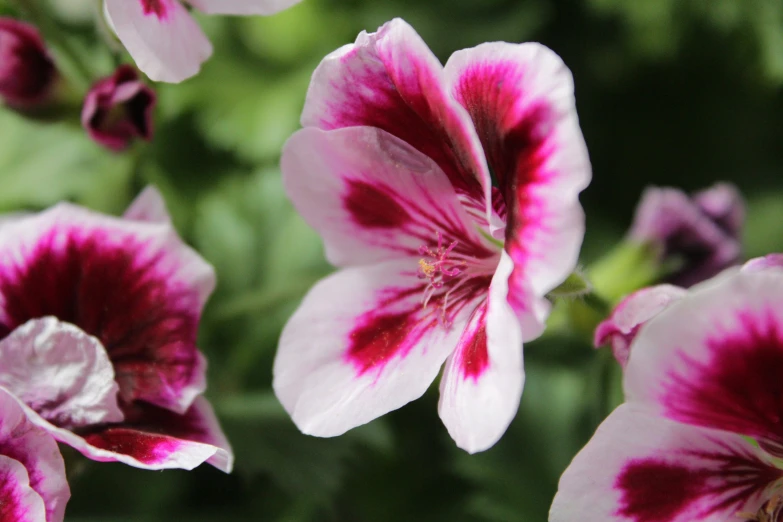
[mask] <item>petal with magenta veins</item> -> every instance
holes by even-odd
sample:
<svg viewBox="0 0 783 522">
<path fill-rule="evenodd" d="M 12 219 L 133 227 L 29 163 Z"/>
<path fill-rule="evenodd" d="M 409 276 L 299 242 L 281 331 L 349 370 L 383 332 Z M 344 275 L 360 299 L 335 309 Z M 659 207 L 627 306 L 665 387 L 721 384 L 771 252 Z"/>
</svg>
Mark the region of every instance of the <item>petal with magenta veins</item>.
<svg viewBox="0 0 783 522">
<path fill-rule="evenodd" d="M 153 80 L 174 83 L 178 83 L 198 73 L 202 63 L 208 59 L 212 53 L 212 46 L 197 23 L 179 0 L 104 0 L 104 11 L 110 24 L 140 70 Z"/>
<path fill-rule="evenodd" d="M 413 28 L 401 19 L 395 19 L 383 26 L 375 33 L 361 33 L 354 44 L 344 46 L 326 57 L 313 74 L 301 120 L 303 127 L 316 127 L 327 130 L 355 126 L 368 126 L 382 129 L 404 141 L 436 162 L 460 192 L 470 195 L 486 212 L 490 198 L 491 182 L 481 146 L 467 112 L 451 97 L 446 88 L 442 66 Z"/>
<path fill-rule="evenodd" d="M 8 333 L 31 319 L 50 316 L 75 325 L 101 342 L 112 362 L 122 398 L 127 402 L 139 399 L 183 413 L 205 388 L 204 362 L 195 345 L 198 324 L 203 306 L 214 285 L 214 270 L 200 256 L 182 242 L 170 224 L 124 220 L 99 214 L 68 204 L 61 204 L 49 210 L 14 222 L 0 228 L 0 332 Z"/>
<path fill-rule="evenodd" d="M 766 499 L 766 490 L 783 476 L 783 472 L 775 468 L 756 447 L 739 435 L 674 422 L 637 410 L 626 404 L 619 407 L 601 425 L 593 437 L 574 459 L 562 476 L 550 513 L 549 522 L 570 522 L 576 520 L 587 522 L 723 522 L 743 519 L 745 513 L 756 513 Z"/>
<path fill-rule="evenodd" d="M 628 402 L 640 404 L 672 420 L 734 432 L 776 445 L 783 444 L 783 309 L 783 274 L 776 270 L 759 271 L 734 271 L 692 288 L 688 294 L 655 317 L 640 331 L 633 344 L 632 353 L 625 371 L 624 388 Z"/>
<path fill-rule="evenodd" d="M 248 15 L 271 15 L 286 9 L 300 2 L 302 0 L 188 0 L 188 3 L 197 9 L 207 14 Z"/>
<path fill-rule="evenodd" d="M 314 286 L 283 329 L 274 365 L 273 387 L 278 398 L 295 423 L 304 433 L 320 436 L 336 436 L 398 408 L 421 396 L 437 376 L 442 364 L 453 350 L 470 315 L 486 294 L 487 280 L 476 281 L 476 286 L 464 285 L 465 293 L 455 300 L 449 327 L 444 325 L 439 312 L 422 304 L 424 285 L 412 269 L 415 260 L 404 259 L 367 266 L 346 268 L 324 279 Z"/>
<path fill-rule="evenodd" d="M 577 196 L 591 181 L 591 169 L 586 147 L 579 126 L 574 101 L 572 76 L 560 58 L 548 48 L 536 43 L 516 44 L 494 42 L 453 53 L 445 67 L 447 80 L 454 96 L 468 111 L 474 123 L 496 181 L 505 201 L 506 213 L 505 248 L 515 263 L 510 282 L 509 301 L 519 314 L 531 306 L 525 300 L 524 287 L 528 285 L 534 296 L 541 297 L 561 283 L 574 270 L 584 233 L 584 216 Z"/>
<path fill-rule="evenodd" d="M 396 258 L 420 256 L 421 246 L 436 247 L 439 241 L 448 245 L 455 241 L 454 254 L 462 257 L 484 259 L 497 257 L 497 247 L 483 238 L 479 232 L 480 226 L 464 209 L 453 187 L 438 165 L 406 143 L 382 130 L 366 127 L 353 127 L 329 131 L 312 128 L 303 129 L 292 136 L 284 147 L 281 164 L 286 192 L 306 221 L 323 236 L 328 260 L 338 266 L 358 265 Z"/>
<path fill-rule="evenodd" d="M 504 253 L 490 287 L 488 299 L 475 310 L 462 335 L 453 354 L 447 359 L 440 386 L 439 414 L 452 437 L 460 447 L 471 453 L 486 450 L 497 442 L 506 430 L 517 412 L 524 382 L 524 373 L 522 357 L 522 332 L 516 316 L 507 301 L 507 281 L 513 265 L 509 257 Z"/>
</svg>

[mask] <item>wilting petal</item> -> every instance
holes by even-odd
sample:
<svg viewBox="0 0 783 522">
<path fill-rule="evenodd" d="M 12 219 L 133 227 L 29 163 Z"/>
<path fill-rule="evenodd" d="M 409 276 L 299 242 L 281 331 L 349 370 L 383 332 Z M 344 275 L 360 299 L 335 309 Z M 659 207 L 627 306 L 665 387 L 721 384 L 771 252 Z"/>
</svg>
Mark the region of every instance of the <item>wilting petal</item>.
<svg viewBox="0 0 783 522">
<path fill-rule="evenodd" d="M 302 0 L 188 0 L 188 3 L 205 13 L 210 14 L 245 15 L 271 15 L 288 8 L 300 2 Z"/>
<path fill-rule="evenodd" d="M 186 413 L 178 414 L 155 406 L 137 403 L 126 409 L 126 421 L 122 423 L 105 425 L 72 432 L 55 426 L 28 409 L 27 413 L 31 421 L 47 430 L 59 441 L 71 446 L 92 460 L 103 462 L 120 462 L 143 469 L 167 469 L 174 468 L 191 470 L 205 461 L 226 472 L 230 472 L 233 465 L 233 455 L 225 437 L 220 429 L 211 407 L 203 396 L 198 396 Z"/>
<path fill-rule="evenodd" d="M 783 446 L 783 308 L 783 274 L 776 270 L 753 272 L 734 272 L 693 288 L 688 295 L 671 305 L 648 323 L 636 337 L 625 374 L 625 391 L 628 402 L 643 403 L 652 410 L 671 419 L 696 425 L 726 430 Z"/>
<path fill-rule="evenodd" d="M 154 223 L 162 223 L 167 224 L 171 223 L 171 219 L 168 213 L 163 197 L 156 187 L 150 185 L 145 188 L 134 200 L 123 215 L 124 219 Z"/>
<path fill-rule="evenodd" d="M 314 72 L 301 119 L 302 125 L 330 129 L 355 126 L 368 126 L 380 128 L 401 139 L 435 161 L 458 189 L 484 204 L 489 200 L 491 184 L 483 152 L 468 115 L 447 92 L 441 65 L 416 32 L 404 20 L 396 19 L 381 27 L 376 33 L 360 33 L 355 44 L 344 46 L 326 57 Z"/>
<path fill-rule="evenodd" d="M 5 390 L 0 387 L 0 522 L 62 522 L 70 493 L 65 474 L 64 463 L 56 442 L 47 432 L 31 423 L 18 400 Z"/>
<path fill-rule="evenodd" d="M 105 9 L 109 22 L 141 71 L 153 80 L 178 83 L 198 73 L 201 65 L 212 53 L 212 46 L 198 25 L 179 0 L 105 0 Z"/>
<path fill-rule="evenodd" d="M 507 280 L 514 265 L 505 252 L 491 283 L 488 299 L 475 310 L 462 335 L 454 352 L 447 361 L 441 381 L 439 410 L 440 416 L 458 446 L 472 453 L 485 450 L 495 444 L 501 437 L 516 414 L 521 396 L 524 379 L 522 359 L 522 334 L 519 323 L 513 310 L 507 302 Z"/>
<path fill-rule="evenodd" d="M 195 345 L 198 323 L 204 302 L 214 286 L 214 271 L 204 260 L 182 242 L 169 224 L 124 220 L 101 215 L 67 204 L 62 204 L 45 212 L 0 227 L 0 334 L 6 334 L 31 319 L 52 316 L 75 325 L 101 342 L 112 361 L 121 396 L 127 402 L 139 399 L 183 413 L 205 386 L 204 362 Z"/>
<path fill-rule="evenodd" d="M 763 502 L 762 492 L 775 481 L 783 477 L 783 473 L 764 460 L 759 451 L 740 436 L 717 430 L 705 429 L 669 421 L 634 410 L 629 405 L 622 405 L 609 416 L 563 474 L 550 514 L 550 522 L 720 522 L 743 520 L 737 513 L 746 512 L 755 513 Z"/>
<path fill-rule="evenodd" d="M 523 289 L 527 284 L 536 296 L 542 296 L 562 282 L 575 267 L 584 232 L 584 217 L 577 195 L 590 183 L 591 171 L 587 150 L 578 123 L 573 94 L 573 82 L 570 72 L 557 55 L 539 43 L 511 44 L 499 42 L 486 44 L 454 53 L 446 64 L 446 75 L 454 96 L 468 111 L 475 125 L 490 166 L 505 200 L 507 214 L 506 249 L 515 265 L 510 282 L 509 300 L 519 314 L 530 308 Z"/>
<path fill-rule="evenodd" d="M 687 294 L 687 290 L 671 285 L 658 285 L 639 290 L 624 298 L 608 318 L 599 324 L 595 331 L 594 344 L 596 348 L 607 344 L 611 345 L 614 355 L 620 365 L 625 368 L 630 352 L 630 347 L 641 326 L 661 312 L 673 302 L 682 298 Z"/>
<path fill-rule="evenodd" d="M 438 313 L 422 306 L 423 285 L 412 268 L 415 259 L 394 261 L 368 266 L 343 269 L 318 283 L 307 295 L 282 332 L 275 362 L 273 386 L 279 400 L 303 433 L 321 436 L 333 436 L 370 421 L 421 396 L 436 377 L 441 365 L 454 348 L 467 319 L 483 295 L 464 300 L 449 329 L 440 322 Z"/>
<path fill-rule="evenodd" d="M 330 131 L 313 128 L 303 129 L 290 138 L 284 149 L 281 164 L 286 191 L 305 220 L 323 236 L 328 260 L 338 266 L 358 265 L 378 261 L 412 256 L 421 257 L 419 250 L 422 245 L 431 246 L 437 244 L 439 232 L 445 245 L 457 240 L 455 251 L 478 259 L 497 256 L 495 247 L 480 237 L 478 224 L 464 210 L 449 180 L 434 162 L 397 138 L 381 130 L 368 127 L 354 127 Z"/>
<path fill-rule="evenodd" d="M 0 342 L 0 385 L 6 389 L 49 421 L 63 428 L 73 428 L 96 424 L 122 421 L 124 417 L 118 405 L 117 398 L 119 387 L 115 380 L 112 365 L 105 350 L 98 340 L 69 323 L 63 323 L 52 317 L 31 320 L 16 329 Z"/>
</svg>

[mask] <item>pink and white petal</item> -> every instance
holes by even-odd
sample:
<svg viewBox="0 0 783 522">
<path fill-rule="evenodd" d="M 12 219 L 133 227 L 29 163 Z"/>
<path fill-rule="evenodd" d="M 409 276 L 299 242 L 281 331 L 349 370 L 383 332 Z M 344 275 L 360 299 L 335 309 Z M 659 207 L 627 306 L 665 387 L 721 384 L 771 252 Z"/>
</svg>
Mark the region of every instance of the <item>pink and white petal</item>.
<svg viewBox="0 0 783 522">
<path fill-rule="evenodd" d="M 542 296 L 562 282 L 575 267 L 584 232 L 584 216 L 577 196 L 590 182 L 591 170 L 587 149 L 579 127 L 574 101 L 572 76 L 560 58 L 548 48 L 536 43 L 514 44 L 494 42 L 454 53 L 446 64 L 445 71 L 450 90 L 471 116 L 497 182 L 505 198 L 507 212 L 506 249 L 516 264 L 511 279 L 510 301 L 518 310 L 525 304 L 513 295 L 527 283 L 535 295 Z"/>
<path fill-rule="evenodd" d="M 507 302 L 508 278 L 514 265 L 505 252 L 491 283 L 488 299 L 475 310 L 458 342 L 456 349 L 446 362 L 440 386 L 439 414 L 450 434 L 460 448 L 472 453 L 486 450 L 495 444 L 503 435 L 517 412 L 524 382 L 524 373 L 522 357 L 522 332 L 515 313 Z"/>
<path fill-rule="evenodd" d="M 171 223 L 171 219 L 166 207 L 165 201 L 162 195 L 155 186 L 149 185 L 133 200 L 123 215 L 123 219 L 155 223 L 163 223 L 167 224 Z"/>
<path fill-rule="evenodd" d="M 396 258 L 418 256 L 421 245 L 435 247 L 440 233 L 445 245 L 458 241 L 455 252 L 479 259 L 497 257 L 497 248 L 481 236 L 478 225 L 463 208 L 452 185 L 437 164 L 403 141 L 382 130 L 369 127 L 354 127 L 328 131 L 310 128 L 298 131 L 286 142 L 281 161 L 284 186 L 298 211 L 324 238 L 327 259 L 336 266 L 358 265 Z"/>
<path fill-rule="evenodd" d="M 674 422 L 636 410 L 627 403 L 616 409 L 601 425 L 593 437 L 574 459 L 562 476 L 550 513 L 549 522 L 571 522 L 575 520 L 587 522 L 724 522 L 743 519 L 738 514 L 744 512 L 755 513 L 763 503 L 765 490 L 782 477 L 783 472 L 770 464 L 756 447 L 738 435 Z"/>
<path fill-rule="evenodd" d="M 155 406 L 136 403 L 125 414 L 130 418 L 126 422 L 98 427 L 76 433 L 55 426 L 27 408 L 27 414 L 31 421 L 50 432 L 57 440 L 74 448 L 90 459 L 101 462 L 120 462 L 134 467 L 153 470 L 166 469 L 180 469 L 191 470 L 206 461 L 224 472 L 230 472 L 233 465 L 233 454 L 208 402 L 201 395 L 193 403 L 189 410 L 182 415 Z"/>
<path fill-rule="evenodd" d="M 2 518 L 10 515 L 14 499 L 32 509 L 31 513 L 42 513 L 36 518 L 28 519 L 43 522 L 61 522 L 70 496 L 70 490 L 66 479 L 64 463 L 55 439 L 44 430 L 30 422 L 25 412 L 25 408 L 18 399 L 0 387 L 0 463 L 0 477 L 0 521 L 10 520 L 23 521 L 28 518 Z M 25 473 L 18 472 L 19 467 L 7 462 L 17 463 Z"/>
<path fill-rule="evenodd" d="M 72 324 L 60 322 L 55 317 L 45 317 L 40 319 L 32 319 L 14 330 L 0 342 L 0 385 L 52 423 L 65 428 L 75 428 L 89 425 L 122 421 L 124 417 L 117 400 L 119 388 L 114 378 L 113 367 L 104 348 L 97 339 L 87 334 Z"/>
<path fill-rule="evenodd" d="M 339 435 L 350 429 L 366 423 L 421 396 L 436 377 L 444 361 L 453 350 L 468 318 L 483 296 L 465 301 L 455 315 L 450 328 L 444 327 L 436 310 L 422 307 L 423 284 L 416 276 L 414 258 L 367 266 L 346 268 L 324 279 L 314 286 L 283 329 L 273 369 L 273 387 L 278 398 L 297 426 L 306 434 L 326 437 Z"/>
<path fill-rule="evenodd" d="M 467 113 L 451 96 L 446 89 L 442 66 L 413 28 L 401 19 L 393 19 L 374 33 L 361 33 L 354 44 L 344 46 L 326 57 L 314 72 L 301 118 L 303 127 L 316 127 L 327 130 L 355 126 L 370 126 L 384 130 L 406 142 L 436 162 L 459 191 L 468 194 L 485 209 L 484 217 L 488 220 L 491 182 L 481 145 Z"/>
<path fill-rule="evenodd" d="M 104 0 L 104 8 L 108 21 L 140 70 L 153 80 L 174 83 L 178 83 L 198 73 L 202 63 L 208 59 L 212 53 L 212 46 L 198 25 L 179 0 Z"/>
<path fill-rule="evenodd" d="M 262 15 L 266 16 L 271 15 L 289 8 L 299 3 L 302 0 L 188 0 L 188 3 L 197 9 L 207 14 L 248 15 Z"/>
<path fill-rule="evenodd" d="M 630 352 L 630 347 L 633 340 L 642 326 L 674 302 L 684 297 L 687 293 L 686 289 L 666 284 L 641 289 L 629 295 L 622 300 L 613 311 L 609 318 L 600 323 L 595 331 L 594 346 L 597 348 L 607 344 L 611 345 L 615 357 L 621 366 L 625 368 Z"/>
<path fill-rule="evenodd" d="M 671 419 L 696 425 L 730 431 L 779 445 L 783 444 L 783 358 L 783 274 L 777 270 L 753 271 L 735 271 L 692 288 L 687 295 L 652 319 L 636 336 L 625 374 L 624 387 L 627 400 Z"/>
<path fill-rule="evenodd" d="M 6 334 L 31 319 L 52 316 L 75 325 L 101 342 L 112 362 L 122 398 L 127 402 L 140 399 L 183 413 L 205 386 L 204 363 L 195 345 L 201 310 L 214 285 L 214 270 L 198 254 L 183 243 L 170 224 L 125 220 L 99 214 L 68 204 L 61 204 L 49 210 L 0 228 L 0 333 Z"/>
<path fill-rule="evenodd" d="M 742 271 L 753 271 L 766 270 L 771 268 L 774 269 L 779 269 L 783 268 L 783 254 L 779 253 L 773 253 L 765 256 L 755 258 L 748 261 L 742 266 Z"/>
<path fill-rule="evenodd" d="M 27 471 L 21 463 L 8 457 L 0 455 L 0 522 L 47 522 L 47 516 L 45 506 L 42 498 L 29 484 L 29 477 Z"/>
</svg>

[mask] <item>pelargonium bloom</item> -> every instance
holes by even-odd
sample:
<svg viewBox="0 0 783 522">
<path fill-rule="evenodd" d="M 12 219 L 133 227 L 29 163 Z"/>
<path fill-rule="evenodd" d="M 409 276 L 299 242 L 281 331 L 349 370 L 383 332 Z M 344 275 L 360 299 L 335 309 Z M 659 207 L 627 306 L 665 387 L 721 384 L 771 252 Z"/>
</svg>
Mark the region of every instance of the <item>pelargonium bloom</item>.
<svg viewBox="0 0 783 522">
<path fill-rule="evenodd" d="M 687 287 L 712 277 L 724 269 L 741 261 L 741 245 L 740 236 L 744 218 L 744 204 L 741 196 L 734 186 L 726 183 L 719 183 L 690 197 L 678 189 L 653 187 L 645 190 L 636 212 L 629 236 L 634 240 L 652 244 L 657 250 L 661 263 L 674 265 L 674 271 L 666 277 L 666 282 L 680 286 Z"/>
<path fill-rule="evenodd" d="M 0 387 L 0 522 L 63 522 L 66 505 L 71 495 L 66 478 L 64 462 L 55 439 L 43 429 L 35 425 L 30 421 L 16 398 Z"/>
<path fill-rule="evenodd" d="M 314 72 L 302 116 L 303 129 L 290 138 L 283 151 L 282 166 L 285 189 L 303 218 L 323 236 L 328 260 L 341 269 L 314 286 L 283 330 L 275 363 L 273 386 L 281 402 L 302 432 L 333 437 L 395 409 L 424 394 L 444 364 L 439 415 L 459 446 L 473 453 L 494 445 L 516 414 L 523 386 L 522 343 L 539 335 L 550 304 L 544 297 L 574 269 L 585 226 L 577 195 L 590 181 L 590 165 L 574 107 L 572 75 L 558 56 L 539 44 L 490 43 L 455 53 L 444 68 L 410 26 L 398 19 L 328 55 Z"/>
<path fill-rule="evenodd" d="M 783 304 L 783 273 L 777 266 L 764 269 L 757 265 L 754 269 L 732 270 L 695 287 L 644 325 L 634 340 L 624 375 L 625 402 L 607 418 L 562 476 L 550 515 L 550 522 L 581 520 L 588 522 L 661 522 L 776 521 L 783 496 Z"/>
<path fill-rule="evenodd" d="M 150 141 L 153 133 L 153 113 L 157 98 L 154 90 L 139 80 L 137 71 L 129 65 L 121 65 L 111 76 L 98 80 L 86 95 L 81 116 L 82 125 L 94 141 L 114 151 L 120 151 L 126 148 L 135 137 Z"/>
<path fill-rule="evenodd" d="M 233 456 L 210 407 L 202 395 L 206 385 L 206 363 L 195 344 L 201 310 L 214 286 L 214 269 L 180 240 L 170 222 L 159 192 L 148 187 L 120 219 L 64 203 L 40 213 L 12 218 L 0 225 L 0 339 L 0 385 L 22 400 L 32 421 L 95 461 L 117 461 L 147 469 L 180 468 L 190 469 L 206 461 L 225 471 L 231 470 Z"/>
<path fill-rule="evenodd" d="M 205 14 L 246 15 L 270 15 L 285 9 L 299 2 L 299 0 L 104 0 L 104 10 L 109 23 L 140 69 L 152 80 L 177 83 L 197 74 L 202 64 L 212 53 L 212 45 L 189 12 L 189 6 Z"/>
<path fill-rule="evenodd" d="M 59 74 L 41 36 L 35 26 L 10 18 L 0 16 L 0 97 L 7 104 L 16 108 L 31 108 L 45 102 L 51 95 Z"/>
</svg>

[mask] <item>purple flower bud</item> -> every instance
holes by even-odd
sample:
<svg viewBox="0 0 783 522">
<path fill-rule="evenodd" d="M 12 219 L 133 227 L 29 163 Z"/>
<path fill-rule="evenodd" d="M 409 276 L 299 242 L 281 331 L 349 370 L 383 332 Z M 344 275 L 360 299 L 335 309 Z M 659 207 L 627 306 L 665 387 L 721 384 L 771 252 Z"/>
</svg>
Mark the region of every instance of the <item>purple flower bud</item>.
<svg viewBox="0 0 783 522">
<path fill-rule="evenodd" d="M 82 124 L 94 141 L 114 151 L 120 151 L 127 147 L 134 138 L 140 138 L 148 141 L 152 138 L 153 130 L 152 114 L 156 103 L 156 93 L 139 79 L 137 71 L 129 65 L 120 65 L 112 76 L 104 78 L 95 83 L 86 96 L 81 116 Z"/>
<path fill-rule="evenodd" d="M 58 73 L 41 37 L 36 28 L 30 25 L 11 18 L 0 17 L 0 96 L 6 104 L 14 108 L 27 109 L 44 103 L 50 95 L 58 77 Z"/>
<path fill-rule="evenodd" d="M 630 233 L 631 239 L 653 244 L 658 250 L 661 263 L 673 266 L 673 270 L 664 280 L 680 286 L 688 287 L 715 275 L 724 269 L 741 262 L 741 245 L 739 237 L 744 219 L 744 206 L 742 198 L 735 187 L 726 183 L 719 183 L 690 197 L 678 189 L 653 187 L 646 189 L 639 204 Z"/>
</svg>

